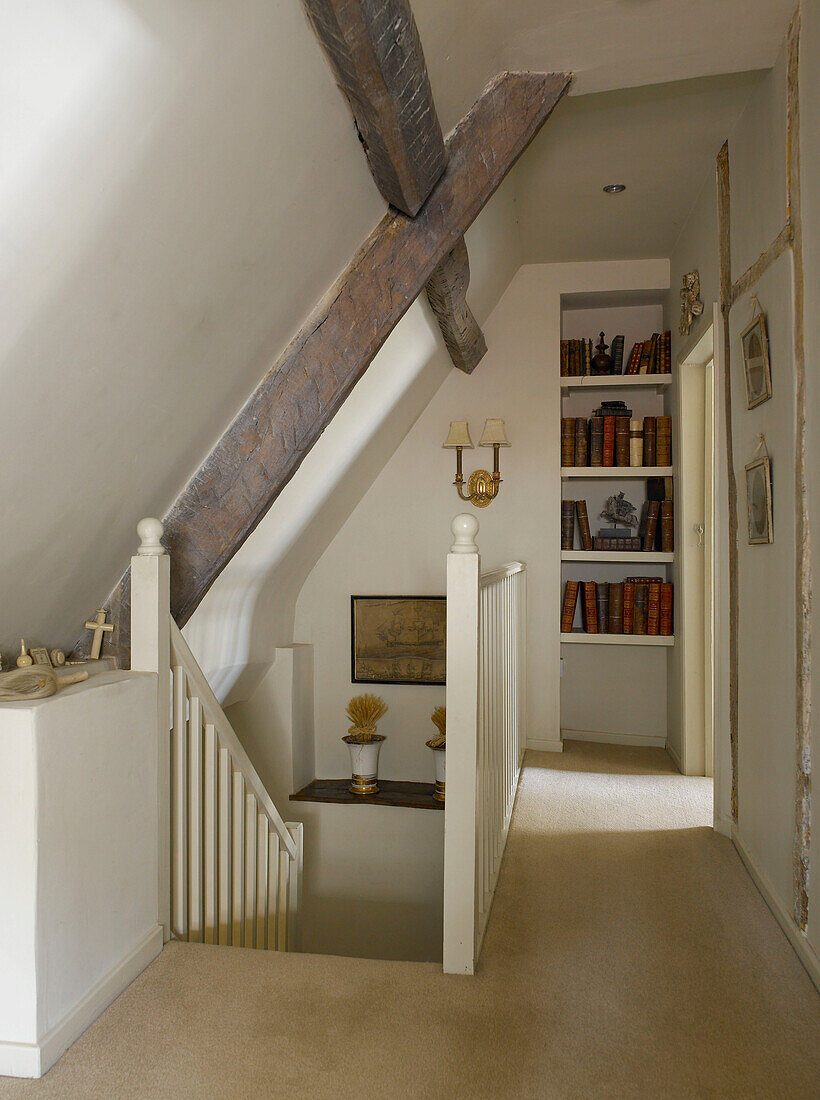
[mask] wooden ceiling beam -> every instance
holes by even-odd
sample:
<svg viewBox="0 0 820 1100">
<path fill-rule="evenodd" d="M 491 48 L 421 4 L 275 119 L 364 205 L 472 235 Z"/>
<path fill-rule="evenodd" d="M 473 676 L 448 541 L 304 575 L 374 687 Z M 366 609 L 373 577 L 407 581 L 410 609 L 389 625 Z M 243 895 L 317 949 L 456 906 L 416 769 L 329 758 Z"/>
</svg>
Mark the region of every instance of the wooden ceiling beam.
<svg viewBox="0 0 820 1100">
<path fill-rule="evenodd" d="M 328 58 L 338 84 L 349 103 L 375 181 L 383 197 L 396 208 L 414 217 L 445 169 L 447 153 L 435 107 L 420 39 L 408 0 L 303 0 L 310 22 Z"/>
<path fill-rule="evenodd" d="M 564 95 L 571 79 L 569 74 L 503 73 L 493 80 L 469 112 L 447 138 L 448 166 L 416 219 L 391 210 L 377 226 L 263 380 L 164 518 L 164 542 L 172 558 L 171 589 L 172 614 L 181 628 L 186 623 L 216 578 L 247 538 L 286 485 L 387 338 L 439 266 L 457 247 L 467 230 Z M 106 603 L 116 630 L 107 637 L 104 651 L 126 661 L 130 648 L 130 578 L 126 572 Z M 87 635 L 77 649 L 87 651 Z"/>
<path fill-rule="evenodd" d="M 468 374 L 473 371 L 486 352 L 487 347 L 484 335 L 469 307 L 466 297 L 470 276 L 469 261 L 466 244 L 463 236 L 437 267 L 426 286 L 428 300 L 435 315 L 454 366 Z"/>
</svg>

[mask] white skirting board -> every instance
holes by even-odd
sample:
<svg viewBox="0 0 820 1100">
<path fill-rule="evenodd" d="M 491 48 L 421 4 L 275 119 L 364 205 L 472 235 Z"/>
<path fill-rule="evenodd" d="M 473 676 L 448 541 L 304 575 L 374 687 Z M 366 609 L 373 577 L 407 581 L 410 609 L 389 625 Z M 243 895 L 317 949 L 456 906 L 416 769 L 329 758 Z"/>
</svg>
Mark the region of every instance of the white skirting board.
<svg viewBox="0 0 820 1100">
<path fill-rule="evenodd" d="M 526 744 L 527 749 L 536 751 L 553 752 L 563 752 L 563 744 L 562 740 L 549 740 L 528 738 Z"/>
<path fill-rule="evenodd" d="M 563 741 L 572 740 L 611 744 L 618 744 L 632 746 L 666 748 L 666 735 L 638 735 L 567 729 L 561 729 Z"/>
<path fill-rule="evenodd" d="M 35 1044 L 0 1042 L 0 1076 L 39 1078 L 50 1069 L 67 1049 L 158 955 L 163 947 L 163 929 L 158 924 L 117 964 L 98 982 L 68 1014 Z"/>
<path fill-rule="evenodd" d="M 737 826 L 732 826 L 732 841 L 753 881 L 776 919 L 816 987 L 820 991 L 820 960 L 805 935 L 796 925 L 791 915 L 781 903 L 774 893 L 768 880 L 753 858 L 738 832 Z"/>
</svg>

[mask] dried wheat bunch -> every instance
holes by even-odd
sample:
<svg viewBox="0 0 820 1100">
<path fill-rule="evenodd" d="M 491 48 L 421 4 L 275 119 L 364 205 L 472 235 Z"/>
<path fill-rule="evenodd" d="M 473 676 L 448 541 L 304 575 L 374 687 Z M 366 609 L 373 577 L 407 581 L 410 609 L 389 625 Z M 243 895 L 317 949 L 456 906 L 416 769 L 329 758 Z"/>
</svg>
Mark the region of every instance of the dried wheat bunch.
<svg viewBox="0 0 820 1100">
<path fill-rule="evenodd" d="M 365 694 L 351 699 L 346 709 L 346 715 L 352 724 L 349 730 L 349 734 L 356 736 L 364 742 L 371 741 L 375 732 L 376 723 L 381 719 L 388 710 L 387 706 L 381 698 L 371 694 Z"/>
<path fill-rule="evenodd" d="M 432 748 L 437 748 L 446 746 L 446 708 L 443 706 L 438 706 L 434 710 L 431 716 L 431 720 L 438 730 L 440 734 L 426 743 Z"/>
</svg>

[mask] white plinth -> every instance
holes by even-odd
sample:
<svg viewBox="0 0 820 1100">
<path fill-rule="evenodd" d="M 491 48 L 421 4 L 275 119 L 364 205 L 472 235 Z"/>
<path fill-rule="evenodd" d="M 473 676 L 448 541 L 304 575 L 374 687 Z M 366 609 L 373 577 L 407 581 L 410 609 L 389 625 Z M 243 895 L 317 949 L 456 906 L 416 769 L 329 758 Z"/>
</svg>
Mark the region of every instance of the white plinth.
<svg viewBox="0 0 820 1100">
<path fill-rule="evenodd" d="M 107 671 L 44 700 L 0 704 L 0 1074 L 36 1077 L 45 1073 L 76 1038 L 161 950 L 163 936 L 157 922 L 157 803 L 156 676 Z"/>
</svg>

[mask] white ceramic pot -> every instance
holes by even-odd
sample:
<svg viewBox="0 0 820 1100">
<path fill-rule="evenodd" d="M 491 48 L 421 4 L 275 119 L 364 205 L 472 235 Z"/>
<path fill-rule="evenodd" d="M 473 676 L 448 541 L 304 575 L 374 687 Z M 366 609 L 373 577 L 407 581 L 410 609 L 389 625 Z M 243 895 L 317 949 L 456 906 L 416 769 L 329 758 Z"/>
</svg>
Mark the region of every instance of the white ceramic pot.
<svg viewBox="0 0 820 1100">
<path fill-rule="evenodd" d="M 352 779 L 349 789 L 352 793 L 360 795 L 371 795 L 377 793 L 379 789 L 377 784 L 378 770 L 378 761 L 381 744 L 385 740 L 384 736 L 375 734 L 372 741 L 361 743 L 355 741 L 350 735 L 343 738 L 349 749 L 351 766 Z"/>
<path fill-rule="evenodd" d="M 446 753 L 446 747 L 430 749 L 433 753 L 435 761 L 435 790 L 433 796 L 437 801 L 445 802 Z"/>
</svg>

